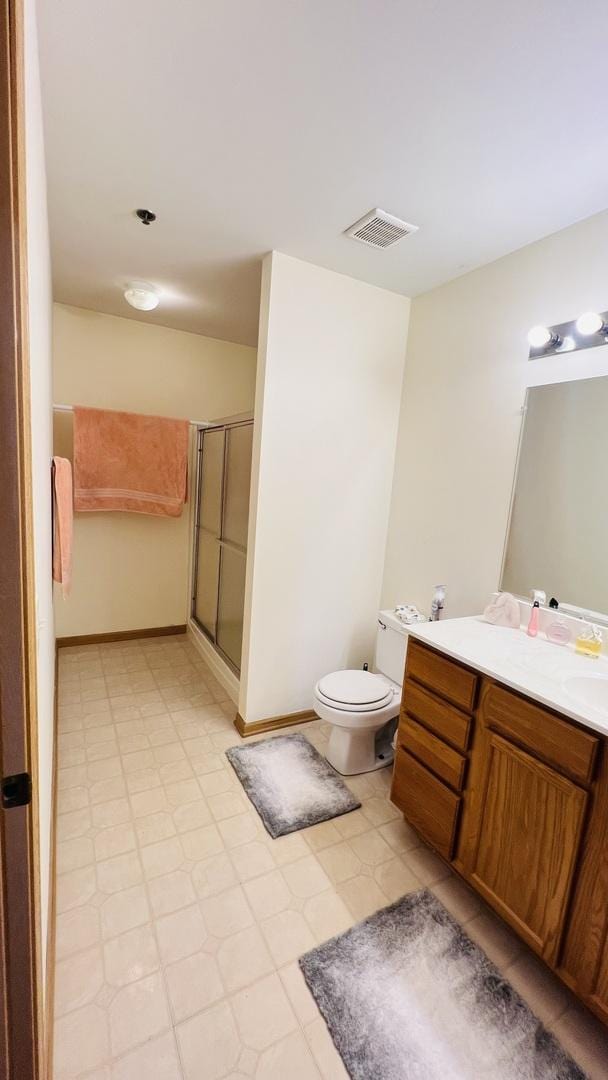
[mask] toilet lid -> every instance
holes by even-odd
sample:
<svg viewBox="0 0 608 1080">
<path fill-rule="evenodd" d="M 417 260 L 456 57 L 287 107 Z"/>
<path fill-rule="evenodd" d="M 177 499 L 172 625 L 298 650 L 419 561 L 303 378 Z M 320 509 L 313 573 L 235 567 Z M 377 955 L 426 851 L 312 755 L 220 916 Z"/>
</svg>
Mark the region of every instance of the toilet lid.
<svg viewBox="0 0 608 1080">
<path fill-rule="evenodd" d="M 318 688 L 322 695 L 329 700 L 341 705 L 367 706 L 371 708 L 380 708 L 389 701 L 392 696 L 392 690 L 383 680 L 373 673 L 361 670 L 344 670 L 331 673 L 323 677 L 318 684 Z"/>
</svg>

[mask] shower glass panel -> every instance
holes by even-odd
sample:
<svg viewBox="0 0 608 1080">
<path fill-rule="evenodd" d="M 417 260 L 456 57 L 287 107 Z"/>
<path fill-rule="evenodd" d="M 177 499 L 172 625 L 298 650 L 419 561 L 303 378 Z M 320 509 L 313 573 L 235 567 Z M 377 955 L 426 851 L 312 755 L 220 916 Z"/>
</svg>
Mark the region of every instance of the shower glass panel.
<svg viewBox="0 0 608 1080">
<path fill-rule="evenodd" d="M 226 456 L 223 538 L 246 551 L 249 507 L 253 425 L 249 424 L 229 429 L 226 434 L 227 441 Z"/>
<path fill-rule="evenodd" d="M 236 669 L 240 670 L 243 627 L 243 616 L 246 560 L 241 553 L 225 545 L 222 549 L 217 627 L 217 644 Z"/>
<path fill-rule="evenodd" d="M 221 429 L 212 429 L 203 433 L 204 449 L 201 466 L 201 489 L 204 489 L 204 498 L 200 503 L 200 526 L 219 538 L 221 530 L 225 435 L 225 431 Z"/>
<path fill-rule="evenodd" d="M 214 639 L 216 631 L 220 560 L 220 548 L 218 538 L 205 533 L 201 528 L 198 539 L 198 559 L 196 583 L 194 615 L 201 627 Z"/>
<path fill-rule="evenodd" d="M 197 570 L 193 608 L 193 615 L 204 630 L 214 639 L 217 625 L 217 598 L 219 577 L 225 438 L 225 429 L 213 429 L 202 433 L 202 450 L 199 477 L 197 525 Z"/>
<path fill-rule="evenodd" d="M 243 617 L 253 422 L 249 421 L 205 430 L 199 437 L 199 474 L 194 591 L 192 611 L 196 621 L 213 643 L 220 654 L 236 672 L 240 672 L 243 626 Z"/>
</svg>

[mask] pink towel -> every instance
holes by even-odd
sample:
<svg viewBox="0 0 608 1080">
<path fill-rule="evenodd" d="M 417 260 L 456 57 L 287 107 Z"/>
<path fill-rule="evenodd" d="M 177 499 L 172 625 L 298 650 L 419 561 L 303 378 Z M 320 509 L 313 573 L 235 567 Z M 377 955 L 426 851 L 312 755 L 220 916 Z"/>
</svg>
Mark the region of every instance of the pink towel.
<svg viewBox="0 0 608 1080">
<path fill-rule="evenodd" d="M 128 511 L 145 514 L 176 517 L 181 515 L 186 496 L 189 421 L 79 407 L 74 407 L 74 506 L 77 511 Z"/>
<path fill-rule="evenodd" d="M 73 499 L 72 466 L 68 459 L 54 456 L 52 466 L 53 516 L 54 525 L 53 534 L 53 549 L 52 572 L 53 579 L 62 585 L 64 598 L 69 594 L 71 583 L 73 536 Z"/>
</svg>

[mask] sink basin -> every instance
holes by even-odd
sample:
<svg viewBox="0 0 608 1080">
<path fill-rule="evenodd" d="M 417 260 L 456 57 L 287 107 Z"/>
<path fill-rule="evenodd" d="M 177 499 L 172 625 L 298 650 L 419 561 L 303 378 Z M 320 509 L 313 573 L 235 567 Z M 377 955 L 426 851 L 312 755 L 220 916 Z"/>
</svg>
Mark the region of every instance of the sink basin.
<svg viewBox="0 0 608 1080">
<path fill-rule="evenodd" d="M 565 678 L 563 682 L 564 689 L 574 699 L 608 716 L 608 675 L 599 674 L 573 675 Z"/>
</svg>

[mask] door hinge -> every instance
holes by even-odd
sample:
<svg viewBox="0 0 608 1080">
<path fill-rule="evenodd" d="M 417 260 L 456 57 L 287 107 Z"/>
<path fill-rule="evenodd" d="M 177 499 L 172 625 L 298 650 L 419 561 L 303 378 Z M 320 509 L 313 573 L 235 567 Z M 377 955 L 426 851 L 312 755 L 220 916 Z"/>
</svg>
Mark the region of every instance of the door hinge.
<svg viewBox="0 0 608 1080">
<path fill-rule="evenodd" d="M 5 777 L 0 782 L 0 786 L 1 804 L 3 809 L 7 809 L 27 805 L 31 802 L 32 792 L 31 776 L 27 773 L 22 773 Z"/>
</svg>

